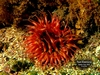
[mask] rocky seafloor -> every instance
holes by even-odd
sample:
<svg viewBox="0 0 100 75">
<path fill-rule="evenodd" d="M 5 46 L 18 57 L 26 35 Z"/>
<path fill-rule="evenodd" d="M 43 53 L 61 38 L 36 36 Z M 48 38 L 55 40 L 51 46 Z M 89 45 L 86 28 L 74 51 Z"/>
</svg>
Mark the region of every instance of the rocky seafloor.
<svg viewBox="0 0 100 75">
<path fill-rule="evenodd" d="M 75 0 L 77 1 L 71 0 L 47 0 L 39 0 L 35 2 L 36 1 L 27 0 L 23 1 L 25 0 L 19 1 L 21 0 L 3 0 L 5 1 L 0 0 L 1 4 L 0 5 L 0 16 L 1 14 L 0 21 L 0 75 L 100 75 L 100 29 L 100 1 L 98 0 L 86 0 L 88 1 L 80 0 Z M 57 14 L 58 16 L 61 20 L 61 25 L 64 25 L 66 22 L 67 20 L 67 23 L 75 34 L 78 35 L 79 35 L 83 38 L 80 43 L 81 45 L 79 52 L 74 55 L 75 56 L 74 59 L 76 61 L 69 61 L 67 65 L 61 66 L 61 68 L 59 69 L 48 68 L 47 70 L 43 70 L 37 67 L 35 67 L 34 63 L 30 61 L 27 57 L 24 52 L 25 50 L 24 45 L 23 47 L 24 36 L 27 35 L 26 32 L 27 28 L 24 26 L 28 24 L 26 20 L 30 17 L 31 17 L 37 14 L 37 12 L 41 13 L 40 10 L 43 12 L 48 12 L 53 14 Z M 90 66 L 82 67 L 82 64 L 81 67 L 80 67 L 78 63 L 75 62 L 80 62 L 83 60 L 89 60 L 91 64 L 88 65 Z M 29 9 L 30 7 L 31 9 L 31 10 Z M 87 64 L 86 62 L 85 66 Z M 10 20 L 9 18 L 10 16 Z"/>
<path fill-rule="evenodd" d="M 91 36 L 87 45 L 79 51 L 79 53 L 75 55 L 75 59 L 78 60 L 92 60 L 93 64 L 88 67 L 84 69 L 80 69 L 76 64 L 75 62 L 70 62 L 65 66 L 60 69 L 61 70 L 54 69 L 56 70 L 50 69 L 43 71 L 41 69 L 37 68 L 34 67 L 34 63 L 30 62 L 26 57 L 24 53 L 24 49 L 22 45 L 21 46 L 23 39 L 24 34 L 25 36 L 25 32 L 18 30 L 16 29 L 18 28 L 10 27 L 8 28 L 4 28 L 0 30 L 0 48 L 3 47 L 0 52 L 0 74 L 3 75 L 99 75 L 100 73 L 100 39 L 99 41 L 100 37 L 100 33 L 98 32 L 97 32 L 93 35 Z"/>
</svg>

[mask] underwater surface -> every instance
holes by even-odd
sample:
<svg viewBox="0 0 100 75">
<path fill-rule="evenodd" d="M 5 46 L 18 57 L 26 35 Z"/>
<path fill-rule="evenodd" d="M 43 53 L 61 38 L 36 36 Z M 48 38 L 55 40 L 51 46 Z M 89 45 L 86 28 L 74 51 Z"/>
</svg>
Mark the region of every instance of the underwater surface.
<svg viewBox="0 0 100 75">
<path fill-rule="evenodd" d="M 31 0 L 0 0 L 0 75 L 100 75 L 100 1 L 98 0 L 39 0 L 35 1 Z"/>
</svg>

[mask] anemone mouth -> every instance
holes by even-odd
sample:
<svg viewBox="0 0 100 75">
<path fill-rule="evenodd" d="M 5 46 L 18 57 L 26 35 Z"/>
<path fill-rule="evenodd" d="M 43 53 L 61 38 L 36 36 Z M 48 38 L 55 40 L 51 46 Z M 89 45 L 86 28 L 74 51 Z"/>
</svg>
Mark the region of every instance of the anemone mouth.
<svg viewBox="0 0 100 75">
<path fill-rule="evenodd" d="M 28 31 L 32 33 L 32 34 L 27 37 L 25 41 L 26 46 L 27 44 L 26 48 L 27 48 L 26 52 L 31 60 L 32 59 L 33 59 L 38 61 L 39 62 L 35 64 L 38 64 L 43 67 L 43 66 L 47 67 L 45 66 L 51 66 L 55 67 L 64 65 L 65 64 L 73 57 L 75 53 L 78 48 L 76 45 L 76 42 L 74 42 L 78 40 L 78 37 L 77 39 L 76 35 L 73 34 L 70 29 L 65 27 L 62 31 L 60 28 L 60 22 L 58 18 L 53 16 L 51 20 L 51 22 L 48 22 L 46 17 L 44 17 L 44 20 L 38 18 L 38 22 L 32 21 L 33 26 L 28 26 L 30 30 Z"/>
</svg>

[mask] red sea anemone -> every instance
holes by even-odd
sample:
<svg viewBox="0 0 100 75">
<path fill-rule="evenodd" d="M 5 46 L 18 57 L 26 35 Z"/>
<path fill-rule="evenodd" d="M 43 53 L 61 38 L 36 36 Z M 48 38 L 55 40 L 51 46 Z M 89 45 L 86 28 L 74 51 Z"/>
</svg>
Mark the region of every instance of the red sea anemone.
<svg viewBox="0 0 100 75">
<path fill-rule="evenodd" d="M 36 18 L 38 19 L 38 22 L 31 20 L 31 23 L 34 25 L 28 25 L 29 31 L 27 31 L 31 34 L 28 36 L 27 36 L 25 40 L 26 48 L 27 49 L 26 52 L 28 55 L 30 59 L 38 61 L 35 63 L 43 67 L 43 66 L 47 67 L 46 66 L 56 67 L 61 66 L 65 64 L 73 57 L 75 53 L 78 48 L 76 45 L 76 41 L 78 40 L 77 36 L 73 34 L 69 28 L 70 27 L 66 27 L 66 25 L 62 30 L 60 26 L 60 21 L 57 16 L 52 16 L 51 21 L 48 21 L 46 16 L 45 15 L 43 19 Z"/>
</svg>

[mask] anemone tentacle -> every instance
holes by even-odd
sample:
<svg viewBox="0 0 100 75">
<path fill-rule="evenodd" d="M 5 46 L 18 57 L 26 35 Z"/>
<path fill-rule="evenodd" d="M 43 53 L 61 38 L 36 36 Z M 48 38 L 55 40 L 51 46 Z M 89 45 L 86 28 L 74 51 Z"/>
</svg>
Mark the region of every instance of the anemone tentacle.
<svg viewBox="0 0 100 75">
<path fill-rule="evenodd" d="M 65 26 L 64 29 L 61 29 L 60 26 L 60 21 L 58 17 L 56 16 L 51 16 L 51 21 L 48 21 L 46 16 L 44 16 L 44 19 L 42 19 L 38 18 L 38 22 L 31 20 L 31 21 L 33 25 L 28 25 L 29 31 L 27 32 L 31 33 L 30 32 L 32 33 L 28 36 L 27 36 L 25 40 L 26 48 L 27 49 L 26 52 L 28 55 L 30 59 L 34 59 L 35 60 L 41 65 L 39 66 L 52 66 L 54 67 L 61 66 L 67 63 L 74 55 L 77 49 L 79 49 L 76 45 L 76 40 L 77 42 L 78 38 L 75 34 L 73 34 L 69 28 L 70 27 Z"/>
</svg>

